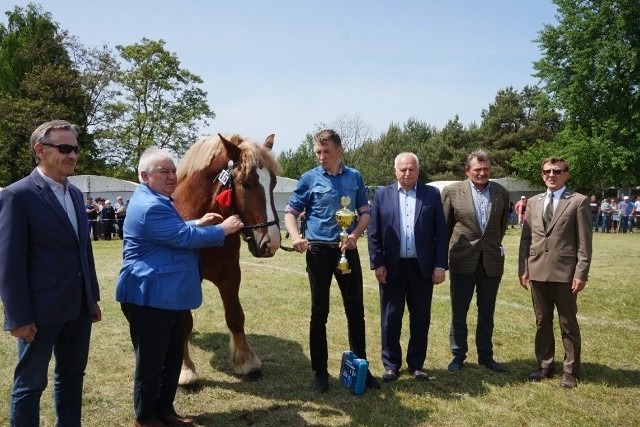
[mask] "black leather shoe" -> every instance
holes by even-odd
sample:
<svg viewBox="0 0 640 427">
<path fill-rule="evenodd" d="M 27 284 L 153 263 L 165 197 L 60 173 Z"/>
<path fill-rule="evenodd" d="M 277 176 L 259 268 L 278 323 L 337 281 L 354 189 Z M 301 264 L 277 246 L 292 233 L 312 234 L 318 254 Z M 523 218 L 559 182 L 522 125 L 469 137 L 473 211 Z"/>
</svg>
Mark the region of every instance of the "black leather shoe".
<svg viewBox="0 0 640 427">
<path fill-rule="evenodd" d="M 497 373 L 507 373 L 508 371 L 506 368 L 494 360 L 492 359 L 486 359 L 484 360 L 479 360 L 478 363 L 481 366 L 483 366 Z"/>
<path fill-rule="evenodd" d="M 541 368 L 541 369 L 529 375 L 528 378 L 529 381 L 540 381 L 544 379 L 548 379 L 553 377 L 554 375 L 554 369 L 552 368 Z"/>
<path fill-rule="evenodd" d="M 420 369 L 416 370 L 409 369 L 409 372 L 414 379 L 420 381 L 429 381 L 430 379 L 428 373 Z"/>
<path fill-rule="evenodd" d="M 316 375 L 314 378 L 313 386 L 313 390 L 318 392 L 321 393 L 326 393 L 328 390 L 328 375 Z"/>
<path fill-rule="evenodd" d="M 449 372 L 459 372 L 463 367 L 463 360 L 459 358 L 456 357 L 455 356 L 449 364 L 447 368 Z"/>
<path fill-rule="evenodd" d="M 569 373 L 565 372 L 562 377 L 560 384 L 561 389 L 562 388 L 573 388 L 577 387 L 577 378 L 573 375 Z"/>
<path fill-rule="evenodd" d="M 370 371 L 367 371 L 366 386 L 367 388 L 376 389 L 378 389 L 377 390 L 381 388 L 379 381 L 372 375 Z"/>
<path fill-rule="evenodd" d="M 386 383 L 387 382 L 391 382 L 397 380 L 399 375 L 399 371 L 390 369 L 385 371 L 385 373 L 382 377 L 382 381 Z"/>
</svg>

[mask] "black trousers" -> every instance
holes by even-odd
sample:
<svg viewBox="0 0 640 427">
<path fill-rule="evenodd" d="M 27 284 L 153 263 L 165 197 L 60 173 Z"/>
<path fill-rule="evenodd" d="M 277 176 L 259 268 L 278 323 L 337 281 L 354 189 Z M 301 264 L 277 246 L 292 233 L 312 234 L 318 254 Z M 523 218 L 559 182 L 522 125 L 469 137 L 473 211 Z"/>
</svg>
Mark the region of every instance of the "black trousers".
<svg viewBox="0 0 640 427">
<path fill-rule="evenodd" d="M 363 298 L 363 285 L 361 265 L 357 249 L 346 251 L 346 256 L 352 273 L 346 274 L 336 273 L 336 268 L 342 252 L 336 247 L 331 247 L 312 245 L 306 253 L 307 269 L 310 285 L 311 297 L 310 348 L 312 369 L 319 375 L 327 374 L 328 357 L 326 325 L 329 313 L 330 297 L 330 286 L 334 275 L 338 284 L 341 294 L 348 325 L 348 335 L 350 350 L 357 354 L 359 358 L 366 359 L 365 326 Z"/>
<path fill-rule="evenodd" d="M 121 308 L 129 323 L 131 340 L 135 351 L 136 363 L 134 385 L 134 407 L 136 419 L 142 422 L 154 420 L 158 416 L 176 413 L 173 404 L 176 394 L 183 356 L 184 311 L 160 309 L 152 307 L 123 303 Z"/>
<path fill-rule="evenodd" d="M 477 307 L 478 315 L 476 331 L 476 341 L 478 360 L 485 360 L 493 358 L 493 350 L 492 337 L 494 326 L 494 316 L 496 299 L 501 277 L 490 277 L 486 274 L 481 256 L 474 274 L 468 275 L 460 275 L 450 271 L 450 293 L 452 312 L 452 318 L 450 332 L 450 345 L 453 356 L 462 360 L 466 359 L 468 348 L 467 337 L 468 333 L 467 322 L 467 314 L 475 289 L 477 296 Z"/>
<path fill-rule="evenodd" d="M 387 283 L 379 285 L 381 311 L 382 361 L 385 369 L 399 370 L 402 365 L 402 351 L 400 343 L 403 316 L 406 302 L 409 313 L 409 330 L 410 334 L 406 357 L 407 365 L 410 370 L 422 369 L 426 358 L 431 314 L 431 308 L 433 289 L 431 278 L 425 279 L 422 274 L 417 259 L 400 259 L 398 277 L 393 279 L 387 279 Z"/>
</svg>

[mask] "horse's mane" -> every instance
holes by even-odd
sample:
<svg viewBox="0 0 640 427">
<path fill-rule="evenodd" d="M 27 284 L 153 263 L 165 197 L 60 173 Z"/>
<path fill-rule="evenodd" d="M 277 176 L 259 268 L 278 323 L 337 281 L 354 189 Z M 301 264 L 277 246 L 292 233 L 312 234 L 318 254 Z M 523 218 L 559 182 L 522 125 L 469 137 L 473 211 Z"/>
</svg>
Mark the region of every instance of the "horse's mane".
<svg viewBox="0 0 640 427">
<path fill-rule="evenodd" d="M 185 154 L 180 163 L 177 169 L 177 176 L 179 182 L 195 173 L 206 169 L 211 163 L 214 158 L 222 154 L 225 149 L 224 145 L 218 135 L 201 137 Z M 233 171 L 235 175 L 237 172 L 237 178 L 241 179 L 247 175 L 254 166 L 258 167 L 265 167 L 270 171 L 276 175 L 280 173 L 280 167 L 270 150 L 259 144 L 240 135 L 235 134 L 229 137 L 224 137 L 236 144 L 241 151 L 241 166 Z"/>
</svg>

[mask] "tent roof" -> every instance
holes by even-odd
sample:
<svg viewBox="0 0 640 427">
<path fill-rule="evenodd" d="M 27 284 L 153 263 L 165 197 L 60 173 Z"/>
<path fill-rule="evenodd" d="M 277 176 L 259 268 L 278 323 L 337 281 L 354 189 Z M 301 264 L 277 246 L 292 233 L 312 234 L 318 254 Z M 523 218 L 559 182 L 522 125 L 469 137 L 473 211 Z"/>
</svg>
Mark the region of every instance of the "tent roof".
<svg viewBox="0 0 640 427">
<path fill-rule="evenodd" d="M 445 187 L 451 184 L 453 184 L 458 182 L 460 181 L 436 181 L 428 183 L 427 184 L 435 187 L 441 190 Z"/>
<path fill-rule="evenodd" d="M 507 177 L 509 178 L 503 178 L 493 179 L 490 181 L 495 181 L 503 186 L 511 192 L 515 192 L 519 191 L 524 192 L 540 192 L 545 191 L 545 187 L 542 184 L 538 185 L 533 185 L 526 180 L 522 180 L 515 178 Z"/>
<path fill-rule="evenodd" d="M 110 192 L 134 192 L 138 184 L 133 182 L 110 177 L 91 175 L 76 175 L 67 177 L 71 183 L 80 189 L 83 193 Z"/>
<path fill-rule="evenodd" d="M 527 181 L 509 177 L 505 178 L 492 179 L 490 180 L 498 183 L 505 187 L 509 192 L 541 192 L 545 190 L 545 187 L 541 185 L 532 185 Z M 435 181 L 427 184 L 438 188 L 441 190 L 448 185 L 453 184 L 460 181 Z"/>
</svg>

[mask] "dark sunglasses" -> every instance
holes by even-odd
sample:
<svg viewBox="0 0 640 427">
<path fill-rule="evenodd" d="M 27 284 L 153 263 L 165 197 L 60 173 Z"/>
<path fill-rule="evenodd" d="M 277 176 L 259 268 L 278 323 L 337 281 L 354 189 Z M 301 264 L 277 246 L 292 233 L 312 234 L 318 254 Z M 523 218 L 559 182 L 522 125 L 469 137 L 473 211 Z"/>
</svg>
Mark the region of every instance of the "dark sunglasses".
<svg viewBox="0 0 640 427">
<path fill-rule="evenodd" d="M 543 169 L 542 172 L 542 174 L 547 175 L 549 175 L 553 173 L 555 175 L 559 175 L 566 171 L 566 169 Z"/>
<path fill-rule="evenodd" d="M 78 154 L 80 150 L 80 147 L 67 144 L 56 144 L 41 142 L 42 145 L 44 145 L 57 148 L 60 153 L 63 154 L 69 154 L 73 151 L 76 154 Z"/>
</svg>

